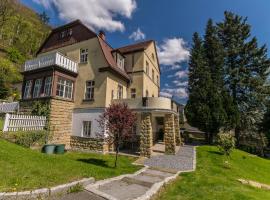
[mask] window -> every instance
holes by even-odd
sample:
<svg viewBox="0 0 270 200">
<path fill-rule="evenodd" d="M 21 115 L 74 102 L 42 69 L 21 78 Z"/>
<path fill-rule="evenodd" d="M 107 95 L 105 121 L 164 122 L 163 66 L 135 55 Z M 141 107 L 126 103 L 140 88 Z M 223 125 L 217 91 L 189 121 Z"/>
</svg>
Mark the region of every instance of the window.
<svg viewBox="0 0 270 200">
<path fill-rule="evenodd" d="M 46 77 L 44 87 L 44 96 L 51 96 L 51 89 L 52 81 L 52 77 Z"/>
<path fill-rule="evenodd" d="M 92 122 L 90 121 L 83 121 L 83 136 L 86 137 L 91 137 L 91 126 Z"/>
<path fill-rule="evenodd" d="M 115 99 L 114 98 L 114 90 L 112 90 L 111 93 L 111 100 Z"/>
<path fill-rule="evenodd" d="M 153 61 L 155 61 L 155 57 L 153 53 L 151 55 Z"/>
<path fill-rule="evenodd" d="M 117 97 L 118 99 L 122 99 L 123 97 L 123 86 L 122 85 L 118 85 Z"/>
<path fill-rule="evenodd" d="M 146 60 L 146 74 L 149 75 L 149 64 Z"/>
<path fill-rule="evenodd" d="M 136 89 L 135 88 L 131 88 L 131 98 L 136 98 Z"/>
<path fill-rule="evenodd" d="M 86 84 L 86 86 L 85 99 L 89 100 L 93 100 L 94 98 L 94 91 L 95 81 L 87 81 Z"/>
<path fill-rule="evenodd" d="M 67 37 L 72 35 L 72 29 L 68 29 L 68 30 L 61 31 L 59 35 L 60 39 L 63 39 Z"/>
<path fill-rule="evenodd" d="M 149 93 L 147 89 L 146 91 L 146 97 L 150 96 L 149 95 Z"/>
<path fill-rule="evenodd" d="M 154 75 L 155 77 L 154 71 L 152 68 L 152 79 L 154 82 Z"/>
<path fill-rule="evenodd" d="M 159 85 L 159 76 L 157 75 L 156 79 L 157 77 L 157 85 Z"/>
<path fill-rule="evenodd" d="M 24 95 L 24 99 L 30 98 L 31 96 L 31 95 L 32 82 L 34 82 L 32 80 L 28 80 L 28 82 L 27 80 L 25 84 Z"/>
<path fill-rule="evenodd" d="M 85 63 L 88 62 L 88 49 L 81 49 L 80 52 L 80 61 L 81 63 Z"/>
<path fill-rule="evenodd" d="M 73 88 L 73 82 L 70 80 L 59 77 L 58 79 L 57 86 L 56 95 L 60 97 L 71 99 L 72 98 Z"/>
<path fill-rule="evenodd" d="M 36 79 L 35 82 L 33 92 L 33 98 L 36 98 L 40 96 L 40 94 L 42 83 L 42 79 Z"/>
<path fill-rule="evenodd" d="M 124 58 L 120 55 L 118 53 L 117 59 L 117 63 L 118 67 L 121 67 L 119 68 L 124 69 L 124 62 L 125 62 Z"/>
</svg>

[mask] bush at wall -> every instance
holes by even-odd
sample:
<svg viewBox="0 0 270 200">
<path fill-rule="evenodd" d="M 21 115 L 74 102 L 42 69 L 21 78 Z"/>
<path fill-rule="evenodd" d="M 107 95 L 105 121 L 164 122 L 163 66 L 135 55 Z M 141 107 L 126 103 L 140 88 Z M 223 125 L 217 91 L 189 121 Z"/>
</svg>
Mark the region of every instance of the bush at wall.
<svg viewBox="0 0 270 200">
<path fill-rule="evenodd" d="M 2 138 L 22 146 L 26 147 L 30 147 L 36 145 L 40 146 L 45 144 L 46 143 L 47 133 L 46 131 L 19 131 L 15 132 L 2 133 Z"/>
</svg>

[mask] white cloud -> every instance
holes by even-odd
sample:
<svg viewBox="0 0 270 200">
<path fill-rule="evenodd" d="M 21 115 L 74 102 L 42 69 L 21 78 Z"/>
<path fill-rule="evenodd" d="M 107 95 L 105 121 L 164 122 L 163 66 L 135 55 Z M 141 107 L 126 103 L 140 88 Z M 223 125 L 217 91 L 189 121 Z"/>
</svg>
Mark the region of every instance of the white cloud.
<svg viewBox="0 0 270 200">
<path fill-rule="evenodd" d="M 188 85 L 188 81 L 186 81 L 175 80 L 172 82 L 176 85 L 174 86 L 185 87 Z"/>
<path fill-rule="evenodd" d="M 181 99 L 184 99 L 188 97 L 188 95 L 186 89 L 187 88 L 165 88 L 161 90 L 160 94 L 161 96 L 163 95 L 167 95 L 167 97 L 169 97 L 168 95 L 171 95 L 171 97 L 173 96 L 177 97 Z"/>
<path fill-rule="evenodd" d="M 114 19 L 118 16 L 126 17 L 127 18 L 131 18 L 132 14 L 136 8 L 137 4 L 136 5 L 136 0 L 38 0 L 32 0 L 35 2 L 43 6 L 48 9 L 53 6 L 57 9 L 60 18 L 66 21 L 70 21 L 72 20 L 79 19 L 85 23 L 88 26 L 93 29 L 101 29 L 109 31 L 125 31 L 125 26 L 120 20 Z"/>
<path fill-rule="evenodd" d="M 146 36 L 145 35 L 140 29 L 139 27 L 137 30 L 132 33 L 129 37 L 129 39 L 133 39 L 135 41 L 141 40 L 145 39 Z"/>
<path fill-rule="evenodd" d="M 168 75 L 167 77 L 170 78 L 174 78 L 174 77 L 179 79 L 183 79 L 188 77 L 188 70 L 186 69 L 187 70 L 177 71 L 176 73 Z"/>
<path fill-rule="evenodd" d="M 171 95 L 170 93 L 161 91 L 160 94 L 160 96 L 165 97 L 171 98 L 172 97 L 172 93 Z"/>
<path fill-rule="evenodd" d="M 161 64 L 167 66 L 166 69 L 170 70 L 175 69 L 177 69 L 181 68 L 180 63 L 188 61 L 190 54 L 189 50 L 187 47 L 187 43 L 181 38 L 174 38 L 170 39 L 165 39 L 161 45 L 157 47 L 159 58 L 160 65 Z"/>
</svg>

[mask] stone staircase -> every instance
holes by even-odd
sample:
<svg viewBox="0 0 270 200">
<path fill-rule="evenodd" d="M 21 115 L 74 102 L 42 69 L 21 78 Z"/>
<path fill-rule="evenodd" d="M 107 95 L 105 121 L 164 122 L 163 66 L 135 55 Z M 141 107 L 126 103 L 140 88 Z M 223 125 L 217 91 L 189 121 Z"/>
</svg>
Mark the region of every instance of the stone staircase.
<svg viewBox="0 0 270 200">
<path fill-rule="evenodd" d="M 168 172 L 149 168 L 133 176 L 127 176 L 117 180 L 113 180 L 102 184 L 96 184 L 95 186 L 91 185 L 85 188 L 87 191 L 92 192 L 101 196 L 105 198 L 105 199 L 116 200 L 125 200 L 140 199 L 144 199 L 142 196 L 150 190 L 154 184 L 162 182 L 166 178 L 174 176 L 176 174 Z"/>
</svg>

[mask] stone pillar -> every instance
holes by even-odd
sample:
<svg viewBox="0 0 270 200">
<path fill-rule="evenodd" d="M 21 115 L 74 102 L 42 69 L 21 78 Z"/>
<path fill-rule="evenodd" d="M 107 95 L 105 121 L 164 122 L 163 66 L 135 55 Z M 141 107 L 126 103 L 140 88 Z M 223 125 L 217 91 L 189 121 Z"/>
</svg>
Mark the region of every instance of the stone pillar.
<svg viewBox="0 0 270 200">
<path fill-rule="evenodd" d="M 176 145 L 179 146 L 181 145 L 181 138 L 180 133 L 179 122 L 179 118 L 176 114 L 174 117 L 175 134 L 175 137 Z"/>
<path fill-rule="evenodd" d="M 71 148 L 70 147 L 70 141 L 72 129 L 72 116 L 74 104 L 73 102 L 65 101 L 66 100 L 51 99 L 50 103 L 50 112 L 49 123 L 51 136 L 50 139 L 50 143 L 61 144 L 65 144 L 67 149 Z"/>
<path fill-rule="evenodd" d="M 173 114 L 166 114 L 164 118 L 164 136 L 165 150 L 165 154 L 175 154 L 176 150 L 175 149 L 176 145 L 175 136 L 174 116 Z"/>
<path fill-rule="evenodd" d="M 141 118 L 141 126 L 140 143 L 140 156 L 145 157 L 150 157 L 151 155 L 151 148 L 153 144 L 152 135 L 151 115 L 151 114 L 152 113 L 142 113 Z"/>
</svg>

